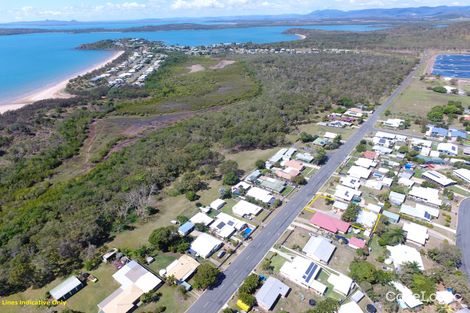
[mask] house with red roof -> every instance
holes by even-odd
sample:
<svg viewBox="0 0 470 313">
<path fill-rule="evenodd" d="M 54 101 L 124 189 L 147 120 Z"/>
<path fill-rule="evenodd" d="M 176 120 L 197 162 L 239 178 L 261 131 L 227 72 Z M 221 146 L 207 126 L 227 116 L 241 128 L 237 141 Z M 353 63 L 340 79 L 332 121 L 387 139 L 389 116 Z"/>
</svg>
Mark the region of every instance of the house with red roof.
<svg viewBox="0 0 470 313">
<path fill-rule="evenodd" d="M 373 151 L 365 151 L 363 154 L 364 158 L 371 159 L 373 160 L 374 159 L 377 157 L 377 153 Z"/>
<path fill-rule="evenodd" d="M 349 239 L 349 246 L 355 249 L 363 249 L 365 247 L 366 243 L 364 240 L 354 237 L 353 237 Z"/>
<path fill-rule="evenodd" d="M 324 229 L 333 233 L 339 233 L 337 232 L 344 234 L 348 232 L 351 225 L 352 224 L 348 223 L 336 218 L 320 212 L 316 212 L 312 218 L 311 217 L 310 221 L 313 225 L 322 229 Z"/>
<path fill-rule="evenodd" d="M 302 162 L 295 160 L 289 160 L 285 162 L 284 165 L 287 168 L 291 168 L 296 170 L 300 172 L 301 171 L 304 169 L 304 164 Z"/>
</svg>

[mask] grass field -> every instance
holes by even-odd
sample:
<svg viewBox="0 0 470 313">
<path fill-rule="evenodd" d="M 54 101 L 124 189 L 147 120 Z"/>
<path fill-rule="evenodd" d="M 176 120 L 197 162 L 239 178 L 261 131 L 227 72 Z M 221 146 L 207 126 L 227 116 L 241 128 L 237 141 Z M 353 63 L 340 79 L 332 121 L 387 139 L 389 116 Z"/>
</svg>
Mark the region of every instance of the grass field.
<svg viewBox="0 0 470 313">
<path fill-rule="evenodd" d="M 98 282 L 94 283 L 91 282 L 70 298 L 67 301 L 65 306 L 58 306 L 54 308 L 60 312 L 65 309 L 73 309 L 82 312 L 97 312 L 97 304 L 119 287 L 119 285 L 112 277 L 116 270 L 111 264 L 102 264 L 95 270 L 89 272 L 98 278 Z M 28 289 L 27 291 L 3 298 L 1 299 L 10 300 L 32 300 L 43 299 L 46 292 L 50 290 L 62 282 L 66 278 L 60 278 L 43 287 L 38 289 Z M 42 312 L 52 312 L 46 308 L 40 308 L 33 306 L 26 306 L 22 307 L 18 306 L 1 306 L 0 311 L 3 313 L 19 313 Z"/>
<path fill-rule="evenodd" d="M 399 116 L 424 117 L 430 111 L 433 106 L 444 105 L 450 100 L 457 101 L 461 101 L 465 108 L 470 104 L 470 97 L 445 94 L 442 94 L 426 89 L 427 87 L 431 87 L 439 85 L 449 84 L 450 83 L 438 82 L 428 82 L 420 81 L 419 77 L 416 77 L 407 89 L 401 94 L 397 98 L 390 108 L 390 112 L 395 116 Z"/>
<path fill-rule="evenodd" d="M 224 67 L 215 67 L 222 60 L 206 57 L 192 57 L 182 63 L 169 66 L 148 80 L 146 87 L 151 95 L 148 99 L 129 101 L 119 104 L 118 113 L 125 114 L 155 114 L 182 111 L 195 110 L 228 104 L 254 96 L 259 92 L 259 85 L 252 77 L 244 64 L 240 62 L 233 63 Z M 197 70 L 191 69 L 196 66 Z"/>
<path fill-rule="evenodd" d="M 243 151 L 236 153 L 225 151 L 219 151 L 224 155 L 227 160 L 233 160 L 237 162 L 240 169 L 244 171 L 245 173 L 249 173 L 250 171 L 255 169 L 255 162 L 259 159 L 266 160 L 276 153 L 276 152 L 282 148 L 278 147 L 277 148 L 265 149 L 263 150 L 259 149 L 253 150 Z"/>
</svg>

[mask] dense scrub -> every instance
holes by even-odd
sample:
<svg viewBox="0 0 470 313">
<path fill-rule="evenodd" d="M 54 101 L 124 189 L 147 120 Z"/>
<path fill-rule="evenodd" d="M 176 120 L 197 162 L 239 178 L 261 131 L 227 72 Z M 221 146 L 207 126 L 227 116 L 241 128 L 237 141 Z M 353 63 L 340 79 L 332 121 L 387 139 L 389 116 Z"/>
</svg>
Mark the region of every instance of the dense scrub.
<svg viewBox="0 0 470 313">
<path fill-rule="evenodd" d="M 0 203 L 0 294 L 5 295 L 32 286 L 39 286 L 82 266 L 83 262 L 94 257 L 98 247 L 107 241 L 112 233 L 123 230 L 148 214 L 146 199 L 183 176 L 186 183 L 178 192 L 196 191 L 204 186 L 203 181 L 215 175 L 222 158 L 215 150 L 221 146 L 235 150 L 270 147 L 283 143 L 285 135 L 294 124 L 314 119 L 316 112 L 347 96 L 355 102 L 376 102 L 396 85 L 414 65 L 414 60 L 381 55 L 355 54 L 320 54 L 302 56 L 296 55 L 256 56 L 243 58 L 262 86 L 261 95 L 240 101 L 219 111 L 198 116 L 151 134 L 100 163 L 87 174 L 70 180 L 53 184 L 47 180 L 50 166 L 76 153 L 93 113 L 78 110 L 59 125 L 51 126 L 51 131 L 58 131 L 62 139 L 53 147 L 43 146 L 39 155 L 18 160 L 2 168 Z M 19 124 L 27 127 L 30 122 L 20 110 L 14 115 Z M 0 117 L 0 124 L 12 119 L 11 115 Z M 8 145 L 15 146 L 22 143 L 14 140 Z M 25 114 L 37 115 L 27 109 Z"/>
<path fill-rule="evenodd" d="M 467 49 L 469 44 L 470 26 L 470 22 L 451 22 L 447 27 L 441 28 L 437 27 L 433 24 L 425 23 L 403 24 L 388 29 L 366 33 L 340 32 L 335 32 L 316 30 L 307 30 L 300 27 L 295 29 L 288 30 L 289 33 L 299 33 L 307 36 L 307 40 L 282 43 L 283 46 L 299 47 L 312 46 L 319 48 L 362 49 L 366 48 L 371 49 L 379 49 L 396 50 L 411 49 L 419 51 L 426 48 L 443 49 Z"/>
</svg>

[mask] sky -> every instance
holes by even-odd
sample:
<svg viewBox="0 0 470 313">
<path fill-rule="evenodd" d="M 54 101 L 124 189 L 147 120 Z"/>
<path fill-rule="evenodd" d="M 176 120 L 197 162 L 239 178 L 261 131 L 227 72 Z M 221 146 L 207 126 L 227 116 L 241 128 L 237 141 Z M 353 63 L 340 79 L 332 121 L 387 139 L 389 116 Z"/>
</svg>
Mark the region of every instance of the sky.
<svg viewBox="0 0 470 313">
<path fill-rule="evenodd" d="M 0 22 L 32 21 L 49 19 L 62 20 L 98 21 L 107 20 L 126 20 L 152 18 L 192 17 L 224 16 L 286 14 L 295 13 L 305 14 L 315 10 L 330 9 L 353 10 L 359 9 L 428 6 L 449 5 L 470 5 L 470 0 L 339 0 L 13 0 L 0 0 Z"/>
</svg>

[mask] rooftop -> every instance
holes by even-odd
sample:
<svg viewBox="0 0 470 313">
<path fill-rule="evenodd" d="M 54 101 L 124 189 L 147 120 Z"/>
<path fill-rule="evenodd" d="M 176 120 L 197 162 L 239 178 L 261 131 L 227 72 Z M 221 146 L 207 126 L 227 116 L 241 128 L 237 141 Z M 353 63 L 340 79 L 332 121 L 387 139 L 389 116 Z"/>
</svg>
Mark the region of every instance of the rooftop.
<svg viewBox="0 0 470 313">
<path fill-rule="evenodd" d="M 79 287 L 83 284 L 82 283 L 76 276 L 71 276 L 65 280 L 57 286 L 50 290 L 49 292 L 54 299 L 59 300 L 61 299 L 70 292 Z"/>
<path fill-rule="evenodd" d="M 328 263 L 332 256 L 336 248 L 330 241 L 323 237 L 316 237 L 312 236 L 302 250 L 306 255 L 314 259 Z"/>
<path fill-rule="evenodd" d="M 390 258 L 394 264 L 395 268 L 399 269 L 402 264 L 409 262 L 416 262 L 423 271 L 424 269 L 423 261 L 421 255 L 418 250 L 412 247 L 405 245 L 402 244 L 394 246 L 387 246 L 387 248 L 390 252 Z"/>
<path fill-rule="evenodd" d="M 173 276 L 176 280 L 180 281 L 184 281 L 190 276 L 191 276 L 200 264 L 200 263 L 188 255 L 184 254 L 178 259 L 174 261 L 166 267 L 166 276 L 168 277 Z"/>
<path fill-rule="evenodd" d="M 319 227 L 334 233 L 340 232 L 344 233 L 348 232 L 349 228 L 350 228 L 350 224 L 334 217 L 332 217 L 326 214 L 320 212 L 316 212 L 312 218 L 310 220 L 311 223 Z"/>
<path fill-rule="evenodd" d="M 281 296 L 285 297 L 290 289 L 290 288 L 279 280 L 273 277 L 269 277 L 262 286 L 257 292 L 255 296 L 258 304 L 267 310 L 271 310 L 274 306 L 279 297 Z"/>
</svg>

